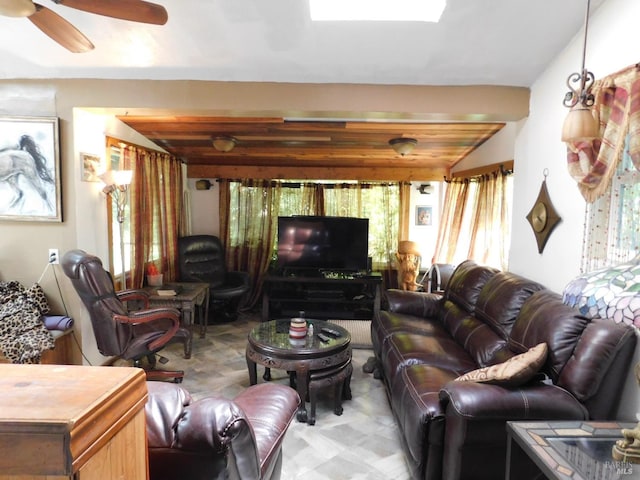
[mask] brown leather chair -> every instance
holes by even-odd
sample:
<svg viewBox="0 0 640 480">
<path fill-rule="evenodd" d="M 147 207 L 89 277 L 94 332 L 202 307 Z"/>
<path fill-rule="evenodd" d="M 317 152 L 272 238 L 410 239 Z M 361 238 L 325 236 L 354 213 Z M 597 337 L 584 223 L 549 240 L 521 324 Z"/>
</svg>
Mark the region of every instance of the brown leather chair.
<svg viewBox="0 0 640 480">
<path fill-rule="evenodd" d="M 169 371 L 156 369 L 156 353 L 167 345 L 178 342 L 183 343 L 185 358 L 190 358 L 192 339 L 190 331 L 180 326 L 180 312 L 172 308 L 146 308 L 148 304 L 148 294 L 141 290 L 128 290 L 116 293 L 111 275 L 104 269 L 100 259 L 81 250 L 72 250 L 63 255 L 61 265 L 89 313 L 99 351 L 103 355 L 110 357 L 114 356 L 133 361 L 134 366 L 143 367 L 142 360 L 146 357 L 149 363 L 144 365 L 149 380 L 159 380 L 172 379 L 177 382 L 181 381 L 184 375 L 183 371 Z M 132 300 L 142 301 L 145 306 L 142 310 L 129 312 L 123 303 Z"/>
<path fill-rule="evenodd" d="M 212 235 L 194 235 L 179 238 L 178 244 L 179 254 L 179 264 L 180 282 L 201 282 L 210 284 L 210 296 L 214 318 L 221 321 L 230 321 L 235 320 L 240 303 L 251 288 L 249 274 L 245 272 L 235 271 L 228 271 L 225 264 L 225 254 L 223 246 L 219 238 Z"/>
<path fill-rule="evenodd" d="M 207 396 L 194 401 L 189 393 L 180 386 L 164 383 L 148 383 L 149 398 L 145 407 L 148 444 L 150 480 L 203 480 L 226 479 L 277 480 L 281 477 L 282 455 L 282 443 L 288 428 L 296 413 L 300 400 L 296 391 L 287 386 L 279 384 L 261 384 L 248 387 L 232 400 L 217 396 Z"/>
</svg>

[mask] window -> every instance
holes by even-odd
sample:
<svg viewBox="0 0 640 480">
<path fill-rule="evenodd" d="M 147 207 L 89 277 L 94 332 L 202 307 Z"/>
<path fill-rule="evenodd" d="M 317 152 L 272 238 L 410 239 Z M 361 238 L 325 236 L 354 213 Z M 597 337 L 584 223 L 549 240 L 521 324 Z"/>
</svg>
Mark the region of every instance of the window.
<svg viewBox="0 0 640 480">
<path fill-rule="evenodd" d="M 503 270 L 507 270 L 511 230 L 511 204 L 513 196 L 513 184 L 511 172 L 500 169 L 490 173 L 467 178 L 455 179 L 447 184 L 441 222 L 439 227 L 435 258 L 436 263 L 458 264 L 467 259 Z"/>
<path fill-rule="evenodd" d="M 118 222 L 116 200 L 113 195 L 109 206 L 111 257 L 112 271 L 118 280 L 122 274 L 123 264 L 127 280 L 127 284 L 120 287 L 141 288 L 143 285 L 147 268 L 152 262 L 167 281 L 176 279 L 178 266 L 177 239 L 181 233 L 180 223 L 182 208 L 182 166 L 179 160 L 167 154 L 135 146 L 112 138 L 107 138 L 107 148 L 112 170 L 133 170 L 132 182 L 126 195 L 127 199 L 122 218 L 122 223 Z"/>
<path fill-rule="evenodd" d="M 372 258 L 374 269 L 387 268 L 398 243 L 399 207 L 400 186 L 396 183 L 377 183 L 365 184 L 356 182 L 336 184 L 280 182 L 250 183 L 230 182 L 229 223 L 229 239 L 232 246 L 259 244 L 264 231 L 241 226 L 242 218 L 264 219 L 267 215 L 271 214 L 272 258 L 275 254 L 277 216 L 307 215 L 350 216 L 369 219 L 369 254 Z M 266 207 L 263 202 L 268 195 L 272 204 Z M 267 183 L 269 187 L 270 193 L 264 188 Z"/>
<path fill-rule="evenodd" d="M 589 272 L 628 261 L 640 254 L 640 173 L 634 165 L 629 152 L 629 136 L 627 135 L 621 160 L 606 192 L 592 203 L 587 203 L 585 219 L 585 238 L 583 252 L 582 272 Z"/>
</svg>

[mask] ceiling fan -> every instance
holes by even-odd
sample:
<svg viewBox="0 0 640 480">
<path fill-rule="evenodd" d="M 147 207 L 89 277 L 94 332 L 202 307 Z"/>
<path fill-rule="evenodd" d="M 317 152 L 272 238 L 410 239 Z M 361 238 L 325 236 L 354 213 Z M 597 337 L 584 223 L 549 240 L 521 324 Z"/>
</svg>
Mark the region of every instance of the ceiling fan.
<svg viewBox="0 0 640 480">
<path fill-rule="evenodd" d="M 31 0 L 0 0 L 0 15 L 12 17 L 27 17 L 34 25 L 51 38 L 65 48 L 74 53 L 79 53 L 92 50 L 94 46 L 90 40 L 68 21 L 50 9 Z M 56 4 L 99 15 L 136 22 L 159 25 L 164 25 L 168 19 L 168 14 L 163 6 L 142 0 L 51 0 Z"/>
</svg>

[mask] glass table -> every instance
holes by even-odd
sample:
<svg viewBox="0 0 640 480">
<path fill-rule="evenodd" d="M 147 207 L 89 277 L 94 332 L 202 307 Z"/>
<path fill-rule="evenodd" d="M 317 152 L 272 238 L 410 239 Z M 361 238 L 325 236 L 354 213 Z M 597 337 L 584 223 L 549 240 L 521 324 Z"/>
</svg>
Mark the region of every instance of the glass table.
<svg viewBox="0 0 640 480">
<path fill-rule="evenodd" d="M 634 428 L 635 423 L 571 421 L 549 421 L 545 422 L 507 422 L 508 441 L 506 479 L 516 479 L 539 478 L 541 472 L 547 479 L 574 480 L 631 480 L 640 479 L 640 465 L 629 462 L 615 460 L 612 456 L 612 448 L 616 441 L 622 439 L 621 428 Z"/>
<path fill-rule="evenodd" d="M 322 320 L 307 319 L 307 323 L 313 326 L 314 334 L 298 341 L 289 337 L 290 319 L 278 319 L 258 324 L 249 334 L 246 352 L 246 359 L 249 373 L 250 385 L 257 384 L 257 363 L 266 367 L 264 379 L 270 381 L 270 369 L 282 369 L 295 375 L 296 389 L 301 399 L 301 403 L 297 415 L 297 420 L 301 422 L 307 422 L 307 414 L 305 402 L 308 391 L 308 383 L 311 372 L 339 366 L 351 359 L 350 333 L 344 328 Z M 318 337 L 323 327 L 328 327 L 339 332 L 340 336 L 336 338 L 330 337 L 328 342 L 322 342 Z"/>
</svg>

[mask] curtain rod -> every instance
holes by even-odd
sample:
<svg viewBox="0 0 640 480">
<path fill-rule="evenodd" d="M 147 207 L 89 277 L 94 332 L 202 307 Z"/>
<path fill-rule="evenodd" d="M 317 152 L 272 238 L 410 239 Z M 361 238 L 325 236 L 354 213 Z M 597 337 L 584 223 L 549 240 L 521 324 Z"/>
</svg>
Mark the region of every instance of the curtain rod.
<svg viewBox="0 0 640 480">
<path fill-rule="evenodd" d="M 494 165 L 490 165 L 486 167 L 479 167 L 477 173 L 470 173 L 466 175 L 457 176 L 453 176 L 450 178 L 444 177 L 444 181 L 447 183 L 457 180 L 462 181 L 479 181 L 479 179 L 485 175 L 496 173 L 506 176 L 514 174 L 513 161 L 507 162 L 508 166 L 506 168 L 504 164 Z M 472 172 L 475 170 L 471 169 L 466 172 Z"/>
</svg>

